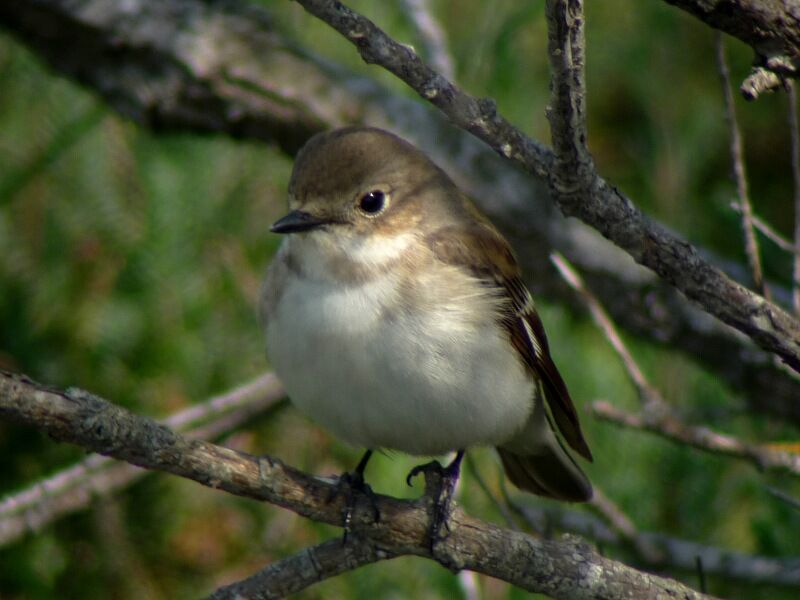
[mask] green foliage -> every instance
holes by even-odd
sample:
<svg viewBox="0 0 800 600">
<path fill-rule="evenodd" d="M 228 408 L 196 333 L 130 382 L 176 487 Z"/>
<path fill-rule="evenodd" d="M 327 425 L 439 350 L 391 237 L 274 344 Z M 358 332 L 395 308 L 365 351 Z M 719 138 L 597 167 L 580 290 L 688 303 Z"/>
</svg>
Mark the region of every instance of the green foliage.
<svg viewBox="0 0 800 600">
<path fill-rule="evenodd" d="M 282 212 L 290 162 L 275 149 L 222 137 L 152 134 L 122 119 L 88 91 L 57 77 L 9 37 L 0 38 L 0 366 L 58 386 L 79 385 L 143 414 L 162 416 L 244 381 L 267 367 L 254 310 L 261 274 L 278 242 L 267 227 Z M 665 3 L 608 2 L 588 2 L 588 71 L 591 147 L 601 171 L 655 217 L 723 255 L 742 259 L 739 223 L 727 206 L 733 197 L 720 88 L 713 57 L 713 33 Z M 157 475 L 0 551 L 0 594 L 4 598 L 196 597 L 279 558 L 340 533 L 274 508 L 235 498 L 184 481 Z M 580 405 L 597 462 L 587 468 L 591 477 L 641 528 L 747 552 L 785 557 L 799 551 L 800 513 L 770 497 L 764 485 L 774 481 L 748 467 L 594 421 L 586 408 L 597 397 L 635 409 L 636 396 L 614 354 L 591 323 L 556 306 L 542 307 L 556 360 Z M 434 4 L 449 36 L 460 83 L 473 94 L 494 96 L 505 115 L 537 138 L 547 140 L 547 42 L 542 3 L 470 2 Z M 742 399 L 684 357 L 628 339 L 648 376 L 685 417 L 754 440 L 789 439 L 797 431 L 741 412 Z M 738 101 L 756 210 L 788 234 L 792 218 L 784 95 L 773 95 L 748 106 Z M 371 566 L 309 589 L 300 598 L 451 598 L 465 595 L 459 579 L 431 562 L 405 557 Z M 274 454 L 307 471 L 335 474 L 353 466 L 359 456 L 288 408 L 229 441 L 244 450 Z M 81 451 L 0 422 L 0 494 L 12 492 L 83 457 Z M 401 84 L 375 67 L 365 67 L 348 43 L 290 3 L 270 3 L 280 25 L 320 53 L 365 72 L 408 94 Z M 396 454 L 375 457 L 367 476 L 378 491 L 413 498 L 403 479 L 416 460 Z M 413 30 L 395 4 L 361 2 L 354 4 L 403 42 L 415 43 Z M 469 513 L 499 523 L 502 517 L 467 472 L 460 500 Z M 760 598 L 764 589 L 710 579 L 710 592 L 740 598 Z M 531 597 L 500 582 L 478 577 L 478 588 L 486 599 Z M 789 260 L 765 243 L 767 273 L 785 284 L 789 281 Z M 497 494 L 499 468 L 490 450 L 473 453 L 479 471 Z M 738 43 L 728 44 L 735 81 L 746 75 L 751 55 Z M 774 588 L 769 598 L 791 598 L 794 593 Z M 610 555 L 630 559 L 623 551 L 605 549 Z M 695 585 L 694 573 L 675 573 Z"/>
</svg>

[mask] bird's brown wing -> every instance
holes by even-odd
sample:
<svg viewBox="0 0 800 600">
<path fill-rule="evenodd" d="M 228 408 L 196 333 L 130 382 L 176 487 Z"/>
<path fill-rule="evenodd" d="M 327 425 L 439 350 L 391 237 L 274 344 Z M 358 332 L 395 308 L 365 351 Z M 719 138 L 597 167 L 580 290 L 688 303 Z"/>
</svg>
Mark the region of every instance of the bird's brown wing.
<svg viewBox="0 0 800 600">
<path fill-rule="evenodd" d="M 531 295 L 522 281 L 520 269 L 510 247 L 503 237 L 487 222 L 480 220 L 463 227 L 448 227 L 440 229 L 427 237 L 426 241 L 436 257 L 443 262 L 463 267 L 487 285 L 495 286 L 510 299 L 507 313 L 501 315 L 501 322 L 507 328 L 512 343 L 519 353 L 528 369 L 543 383 L 547 404 L 558 429 L 571 447 L 582 456 L 591 461 L 592 455 L 581 430 L 577 413 L 566 386 L 551 357 L 544 328 L 535 308 Z"/>
</svg>

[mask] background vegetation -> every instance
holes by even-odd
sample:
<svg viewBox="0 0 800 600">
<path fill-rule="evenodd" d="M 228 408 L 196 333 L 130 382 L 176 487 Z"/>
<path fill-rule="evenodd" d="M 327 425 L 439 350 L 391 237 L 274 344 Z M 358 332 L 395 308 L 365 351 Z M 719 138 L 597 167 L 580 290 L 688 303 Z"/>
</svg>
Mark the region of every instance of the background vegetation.
<svg viewBox="0 0 800 600">
<path fill-rule="evenodd" d="M 290 159 L 273 148 L 223 137 L 154 134 L 125 121 L 89 91 L 56 76 L 8 34 L 0 34 L 0 368 L 22 372 L 58 387 L 79 386 L 146 415 L 163 416 L 234 386 L 269 368 L 254 310 L 261 276 L 279 240 L 267 230 L 283 209 Z M 733 212 L 727 135 L 712 30 L 663 3 L 608 0 L 587 3 L 587 64 L 590 143 L 601 173 L 639 202 L 644 211 L 717 253 L 744 262 L 738 215 Z M 340 533 L 276 508 L 239 499 L 174 478 L 152 474 L 128 490 L 0 550 L 0 598 L 196 598 L 277 558 Z M 598 423 L 581 411 L 597 462 L 587 468 L 591 477 L 641 528 L 748 553 L 776 556 L 800 555 L 800 512 L 768 494 L 768 483 L 800 494 L 797 482 L 774 481 L 744 464 L 705 455 L 649 436 Z M 471 94 L 494 97 L 505 116 L 539 140 L 549 140 L 544 108 L 549 94 L 543 3 L 442 1 L 433 3 L 446 30 L 458 80 Z M 650 379 L 686 418 L 760 442 L 796 438 L 797 430 L 744 411 L 743 399 L 684 357 L 630 338 L 631 345 Z M 755 211 L 789 236 L 793 220 L 786 96 L 776 93 L 749 105 L 737 98 Z M 611 350 L 587 318 L 546 304 L 541 308 L 557 363 L 580 406 L 602 397 L 633 408 L 636 395 Z M 252 453 L 269 453 L 312 473 L 339 473 L 353 466 L 361 450 L 345 447 L 289 407 L 272 413 L 225 442 Z M 310 589 L 301 598 L 447 598 L 467 594 L 465 581 L 430 562 L 404 557 L 365 568 Z M 0 421 L 0 494 L 10 493 L 83 457 L 81 451 Z M 266 2 L 283 30 L 332 59 L 366 72 L 350 46 L 292 3 Z M 391 453 L 372 462 L 367 479 L 381 492 L 403 496 L 419 494 L 404 485 L 405 472 L 419 460 Z M 401 41 L 414 42 L 413 29 L 397 3 L 352 2 Z M 711 579 L 708 592 L 734 598 L 796 598 L 797 590 L 749 586 Z M 459 499 L 469 513 L 500 523 L 501 516 L 467 471 Z M 784 286 L 790 283 L 790 259 L 767 242 L 762 247 L 768 276 Z M 735 82 L 748 72 L 752 51 L 731 39 L 727 44 Z M 476 583 L 482 598 L 522 598 L 527 594 L 485 577 Z M 501 474 L 490 451 L 475 451 L 476 466 L 495 491 Z M 405 94 L 403 86 L 375 68 L 368 72 Z M 694 573 L 672 573 L 696 585 Z M 607 549 L 608 554 L 627 558 L 622 550 Z M 523 501 L 551 506 L 537 497 Z"/>
</svg>

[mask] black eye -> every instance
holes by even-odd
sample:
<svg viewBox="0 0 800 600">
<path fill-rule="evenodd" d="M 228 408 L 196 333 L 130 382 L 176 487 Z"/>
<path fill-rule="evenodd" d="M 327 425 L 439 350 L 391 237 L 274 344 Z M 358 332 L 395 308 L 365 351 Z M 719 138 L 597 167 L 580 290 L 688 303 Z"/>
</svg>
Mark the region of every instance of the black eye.
<svg viewBox="0 0 800 600">
<path fill-rule="evenodd" d="M 385 207 L 386 201 L 386 197 L 385 193 L 379 190 L 374 190 L 361 197 L 359 201 L 359 208 L 367 214 L 377 214 Z"/>
</svg>

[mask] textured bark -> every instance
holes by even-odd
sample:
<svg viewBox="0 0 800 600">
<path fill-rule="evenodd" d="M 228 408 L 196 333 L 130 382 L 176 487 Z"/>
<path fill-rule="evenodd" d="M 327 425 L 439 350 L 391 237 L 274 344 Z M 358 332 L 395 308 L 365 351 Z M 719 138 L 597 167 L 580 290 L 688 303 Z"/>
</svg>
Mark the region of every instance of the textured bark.
<svg viewBox="0 0 800 600">
<path fill-rule="evenodd" d="M 298 592 L 316 583 L 368 564 L 395 557 L 384 550 L 379 549 L 366 538 L 350 534 L 345 545 L 340 539 L 331 540 L 307 549 L 272 564 L 246 579 L 218 589 L 208 600 L 273 600 L 282 598 Z"/>
<path fill-rule="evenodd" d="M 713 28 L 724 32 L 739 39 L 750 46 L 762 57 L 777 56 L 800 57 L 800 2 L 796 0 L 665 0 L 666 2 L 692 14 Z"/>
<path fill-rule="evenodd" d="M 341 525 L 345 499 L 330 482 L 310 476 L 267 456 L 257 457 L 198 440 L 190 440 L 149 419 L 140 417 L 80 389 L 61 391 L 42 386 L 24 376 L 0 372 L 0 418 L 37 428 L 51 437 L 149 469 L 167 472 L 234 494 L 276 504 L 311 519 L 333 525 Z M 448 522 L 447 535 L 431 546 L 428 533 L 433 503 L 427 495 L 416 501 L 405 501 L 378 495 L 373 499 L 381 517 L 376 522 L 370 500 L 358 493 L 351 523 L 355 532 L 369 540 L 375 549 L 375 556 L 416 555 L 434 559 L 452 570 L 468 569 L 496 577 L 530 591 L 570 600 L 677 598 L 688 600 L 710 598 L 673 580 L 645 573 L 601 556 L 588 545 L 570 538 L 560 541 L 541 540 L 473 519 L 456 507 Z M 340 560 L 350 560 L 344 552 Z"/>
<path fill-rule="evenodd" d="M 538 296 L 581 307 L 546 258 L 552 249 L 558 249 L 576 265 L 617 322 L 629 331 L 689 353 L 723 379 L 755 409 L 800 424 L 800 382 L 771 361 L 768 354 L 754 347 L 746 338 L 706 314 L 580 222 L 563 219 L 548 198 L 547 186 L 525 175 L 464 132 L 449 126 L 441 117 L 408 99 L 392 95 L 375 83 L 300 51 L 275 30 L 265 13 L 238 2 L 206 3 L 196 0 L 176 0 L 154 3 L 132 0 L 122 3 L 105 0 L 13 0 L 0 3 L 0 23 L 65 75 L 79 80 L 105 97 L 111 106 L 149 128 L 220 132 L 279 143 L 288 152 L 293 152 L 312 132 L 347 123 L 367 123 L 388 127 L 419 144 L 464 185 L 512 242 L 520 257 L 533 292 Z M 735 264 L 724 269 L 745 280 L 747 273 Z"/>
<path fill-rule="evenodd" d="M 796 0 L 665 0 L 700 19 L 711 27 L 734 36 L 753 48 L 756 55 L 751 73 L 740 85 L 740 91 L 746 100 L 755 100 L 764 92 L 775 90 L 783 86 L 786 78 L 797 78 L 800 67 L 800 1 Z"/>
</svg>

